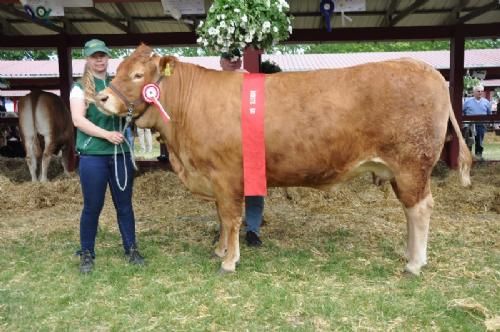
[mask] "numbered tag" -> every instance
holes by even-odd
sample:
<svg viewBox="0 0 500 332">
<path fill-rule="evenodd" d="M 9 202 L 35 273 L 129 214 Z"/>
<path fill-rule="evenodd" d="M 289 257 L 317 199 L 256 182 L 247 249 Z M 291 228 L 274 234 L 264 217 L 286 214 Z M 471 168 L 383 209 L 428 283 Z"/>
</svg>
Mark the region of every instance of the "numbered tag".
<svg viewBox="0 0 500 332">
<path fill-rule="evenodd" d="M 143 98 L 147 103 L 154 104 L 160 112 L 160 113 L 164 119 L 165 122 L 168 122 L 170 119 L 169 115 L 168 115 L 159 101 L 160 93 L 159 85 L 152 83 L 145 85 L 142 90 L 142 96 Z"/>
</svg>

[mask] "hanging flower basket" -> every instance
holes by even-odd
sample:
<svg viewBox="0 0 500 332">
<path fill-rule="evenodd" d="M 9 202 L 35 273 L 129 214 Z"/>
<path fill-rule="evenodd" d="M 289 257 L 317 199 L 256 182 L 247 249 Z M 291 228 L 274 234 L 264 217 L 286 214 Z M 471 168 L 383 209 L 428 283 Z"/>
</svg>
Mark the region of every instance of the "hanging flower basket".
<svg viewBox="0 0 500 332">
<path fill-rule="evenodd" d="M 220 53 L 227 52 L 234 49 L 243 49 L 247 47 L 252 46 L 257 49 L 265 50 L 275 45 L 280 41 L 286 40 L 292 32 L 291 18 L 287 15 L 289 8 L 289 4 L 284 0 L 215 0 L 209 10 L 205 21 L 201 21 L 197 29 L 197 33 L 199 37 L 196 41 L 203 47 L 208 48 Z"/>
</svg>

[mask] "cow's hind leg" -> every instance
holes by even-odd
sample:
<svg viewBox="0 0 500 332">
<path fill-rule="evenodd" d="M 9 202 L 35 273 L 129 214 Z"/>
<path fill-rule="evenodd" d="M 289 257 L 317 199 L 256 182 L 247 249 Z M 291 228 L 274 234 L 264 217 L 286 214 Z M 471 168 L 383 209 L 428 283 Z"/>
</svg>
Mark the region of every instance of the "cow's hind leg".
<svg viewBox="0 0 500 332">
<path fill-rule="evenodd" d="M 36 136 L 32 136 L 24 135 L 24 144 L 26 155 L 26 160 L 31 176 L 32 182 L 38 181 L 37 172 L 37 157 L 39 154 L 39 143 Z"/>
<path fill-rule="evenodd" d="M 45 147 L 42 156 L 40 179 L 41 182 L 45 182 L 47 181 L 47 177 L 48 169 L 51 159 L 55 149 L 55 147 L 51 139 L 50 135 L 46 135 L 48 136 L 44 136 Z"/>
<path fill-rule="evenodd" d="M 430 190 L 430 176 L 422 176 L 419 178 L 412 175 L 397 177 L 392 183 L 395 192 L 398 198 L 402 202 L 407 222 L 407 241 L 406 258 L 409 260 L 404 270 L 417 276 L 420 272 L 421 268 L 427 264 L 427 246 L 430 218 L 433 207 L 433 199 Z"/>
<path fill-rule="evenodd" d="M 61 154 L 61 163 L 63 167 L 64 173 L 67 177 L 68 176 L 70 175 L 69 170 L 69 165 L 71 158 L 73 158 L 72 154 L 74 153 L 73 149 L 71 148 L 66 145 L 62 147 Z"/>
<path fill-rule="evenodd" d="M 220 235 L 219 242 L 215 250 L 215 254 L 220 257 L 224 257 L 221 267 L 221 272 L 235 272 L 236 263 L 239 261 L 240 256 L 239 239 L 239 233 L 241 222 L 242 199 L 237 200 L 227 199 L 217 200 L 217 207 L 220 220 Z"/>
</svg>

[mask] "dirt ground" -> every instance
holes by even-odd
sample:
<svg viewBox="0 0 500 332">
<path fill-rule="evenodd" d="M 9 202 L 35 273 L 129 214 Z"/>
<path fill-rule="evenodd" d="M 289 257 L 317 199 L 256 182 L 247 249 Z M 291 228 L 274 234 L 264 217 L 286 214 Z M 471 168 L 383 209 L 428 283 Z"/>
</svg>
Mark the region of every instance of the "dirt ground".
<svg viewBox="0 0 500 332">
<path fill-rule="evenodd" d="M 406 230 L 404 214 L 388 183 L 378 187 L 372 184 L 370 176 L 363 176 L 348 183 L 342 184 L 335 192 L 324 192 L 306 188 L 289 188 L 289 198 L 285 197 L 281 189 L 271 189 L 266 200 L 265 216 L 266 224 L 262 229 L 262 237 L 278 242 L 282 246 L 295 244 L 305 237 L 314 237 L 320 232 L 329 234 L 347 227 L 351 231 L 363 233 L 368 241 L 372 234 L 376 234 L 404 239 Z M 31 183 L 27 166 L 23 159 L 0 158 L 0 233 L 3 239 L 18 239 L 32 232 L 39 234 L 57 231 L 74 233 L 74 240 L 78 240 L 78 225 L 82 202 L 78 176 L 65 177 L 57 159 L 52 161 L 49 173 L 50 183 Z M 217 229 L 217 217 L 214 204 L 194 197 L 180 182 L 174 173 L 163 170 L 139 172 L 135 180 L 134 201 L 138 232 L 146 234 L 171 234 L 188 232 L 193 241 L 211 241 Z M 474 165 L 472 173 L 472 188 L 464 188 L 460 186 L 457 174 L 439 163 L 433 172 L 432 191 L 436 203 L 431 224 L 431 237 L 434 232 L 459 232 L 466 240 L 479 241 L 482 233 L 490 239 L 498 234 L 484 234 L 481 224 L 485 222 L 500 225 L 500 163 Z M 101 227 L 116 227 L 115 214 L 109 195 L 100 219 Z"/>
</svg>

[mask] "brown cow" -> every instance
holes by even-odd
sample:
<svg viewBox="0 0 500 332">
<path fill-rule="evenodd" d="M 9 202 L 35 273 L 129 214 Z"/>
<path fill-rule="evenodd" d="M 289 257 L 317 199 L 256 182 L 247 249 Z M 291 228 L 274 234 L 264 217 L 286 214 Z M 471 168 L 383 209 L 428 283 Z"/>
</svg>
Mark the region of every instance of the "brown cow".
<svg viewBox="0 0 500 332">
<path fill-rule="evenodd" d="M 266 77 L 265 90 L 266 96 L 265 127 L 266 167 L 268 187 L 306 186 L 331 191 L 335 184 L 366 172 L 372 172 L 379 178 L 390 181 L 398 199 L 402 202 L 407 221 L 408 237 L 406 270 L 416 275 L 427 262 L 426 252 L 428 231 L 433 202 L 430 190 L 431 171 L 438 160 L 445 141 L 448 121 L 451 121 L 455 133 L 460 133 L 451 105 L 447 85 L 442 76 L 428 64 L 409 59 L 367 64 L 343 69 L 273 74 Z M 142 45 L 119 66 L 111 87 L 96 96 L 102 109 L 111 114 L 127 115 L 127 105 L 134 105 L 133 113 L 139 126 L 156 128 L 166 142 L 172 166 L 184 184 L 194 193 L 206 198 L 215 200 L 221 225 L 220 238 L 215 250 L 216 255 L 223 258 L 222 271 L 233 271 L 240 257 L 239 240 L 243 195 L 241 131 L 240 116 L 243 73 L 221 72 L 177 61 L 174 57 L 152 55 L 152 48 Z M 159 80 L 162 104 L 173 120 L 166 124 L 155 107 L 146 105 L 141 99 L 141 90 L 144 85 Z M 471 156 L 462 138 L 460 138 L 459 166 L 461 179 L 464 185 L 470 184 Z M 163 77 L 167 65 L 173 70 L 171 75 Z"/>
<path fill-rule="evenodd" d="M 52 93 L 37 90 L 19 99 L 19 122 L 22 138 L 26 153 L 26 158 L 31 176 L 33 182 L 37 181 L 37 165 L 41 157 L 41 162 L 40 181 L 47 181 L 47 171 L 52 155 L 62 151 L 62 157 L 61 161 L 64 169 L 65 174 L 68 174 L 68 165 L 74 154 L 74 128 L 72 122 L 70 113 L 60 97 Z"/>
</svg>

